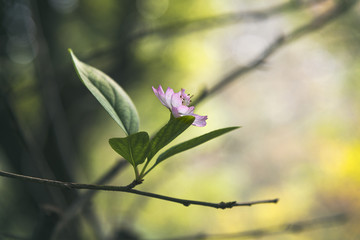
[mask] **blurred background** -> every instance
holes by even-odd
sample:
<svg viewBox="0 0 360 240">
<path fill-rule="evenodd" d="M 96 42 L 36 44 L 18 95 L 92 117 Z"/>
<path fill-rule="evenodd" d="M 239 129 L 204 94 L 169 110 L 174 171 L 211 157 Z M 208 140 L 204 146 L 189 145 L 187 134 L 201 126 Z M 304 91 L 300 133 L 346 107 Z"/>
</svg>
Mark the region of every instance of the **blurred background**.
<svg viewBox="0 0 360 240">
<path fill-rule="evenodd" d="M 0 169 L 14 173 L 72 182 L 128 185 L 133 179 L 132 169 L 120 159 L 107 143 L 109 137 L 123 137 L 122 131 L 76 76 L 67 49 L 71 48 L 79 59 L 105 72 L 119 83 L 130 95 L 139 111 L 142 130 L 154 133 L 167 122 L 169 114 L 154 95 L 151 87 L 160 85 L 179 91 L 182 87 L 198 101 L 195 113 L 208 116 L 208 124 L 205 128 L 190 127 L 175 143 L 224 127 L 243 126 L 238 130 L 166 161 L 149 174 L 137 189 L 182 198 L 215 202 L 236 200 L 245 201 L 279 198 L 279 203 L 220 210 L 196 206 L 185 207 L 179 204 L 122 193 L 67 190 L 0 177 L 0 239 L 167 239 L 184 236 L 196 236 L 239 232 L 257 229 L 266 229 L 251 236 L 256 239 L 359 239 L 360 181 L 359 100 L 360 4 L 353 0 L 126 0 L 87 1 L 83 0 L 1 0 L 0 53 L 0 133 Z M 321 218 L 303 226 L 288 224 Z M 346 216 L 347 221 L 343 221 L 335 216 Z M 216 235 L 220 240 L 228 237 Z"/>
</svg>

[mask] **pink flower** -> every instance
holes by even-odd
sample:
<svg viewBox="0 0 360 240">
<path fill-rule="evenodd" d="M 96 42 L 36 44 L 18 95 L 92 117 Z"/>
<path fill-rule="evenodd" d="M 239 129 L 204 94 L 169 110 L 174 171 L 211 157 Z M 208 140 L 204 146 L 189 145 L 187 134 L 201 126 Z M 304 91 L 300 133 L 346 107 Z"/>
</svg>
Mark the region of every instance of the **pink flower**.
<svg viewBox="0 0 360 240">
<path fill-rule="evenodd" d="M 193 113 L 195 107 L 193 106 L 188 107 L 191 101 L 191 100 L 189 95 L 185 94 L 185 90 L 183 89 L 182 88 L 180 92 L 174 93 L 173 89 L 169 88 L 167 88 L 166 92 L 164 92 L 161 85 L 159 85 L 158 89 L 152 88 L 156 96 L 164 106 L 168 108 L 172 113 L 172 114 L 175 118 L 188 115 L 196 117 L 192 125 L 202 127 L 206 125 L 207 116 L 201 116 Z"/>
</svg>

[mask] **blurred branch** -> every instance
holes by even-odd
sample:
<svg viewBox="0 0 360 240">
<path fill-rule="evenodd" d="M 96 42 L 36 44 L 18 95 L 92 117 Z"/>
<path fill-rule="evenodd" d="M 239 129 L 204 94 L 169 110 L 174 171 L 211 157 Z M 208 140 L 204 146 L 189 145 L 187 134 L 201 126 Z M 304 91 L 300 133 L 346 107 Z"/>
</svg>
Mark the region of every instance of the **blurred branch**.
<svg viewBox="0 0 360 240">
<path fill-rule="evenodd" d="M 234 70 L 221 79 L 217 84 L 208 90 L 204 90 L 194 102 L 193 105 L 195 105 L 211 95 L 218 92 L 230 83 L 242 76 L 256 69 L 260 66 L 272 55 L 280 49 L 286 45 L 304 36 L 322 28 L 329 24 L 332 21 L 338 18 L 348 12 L 351 8 L 358 0 L 344 0 L 342 1 L 338 1 L 337 5 L 329 11 L 315 18 L 306 24 L 298 28 L 286 35 L 280 36 L 276 39 L 258 56 L 246 66 L 242 66 Z"/>
<path fill-rule="evenodd" d="M 37 57 L 34 62 L 37 75 L 41 88 L 42 97 L 45 109 L 55 134 L 56 143 L 58 148 L 60 157 L 67 175 L 70 180 L 74 180 L 75 176 L 74 172 L 76 161 L 72 161 L 76 158 L 76 152 L 74 149 L 73 139 L 70 128 L 67 123 L 65 110 L 62 103 L 58 83 L 56 80 L 56 75 L 50 53 L 50 48 L 47 39 L 44 34 L 43 23 L 40 16 L 37 1 L 31 1 L 31 9 L 36 26 L 37 34 L 37 39 L 39 47 L 39 52 Z"/>
<path fill-rule="evenodd" d="M 15 235 L 2 232 L 0 232 L 0 239 L 16 240 L 29 240 L 29 239 L 24 237 L 16 236 Z"/>
<path fill-rule="evenodd" d="M 79 214 L 84 207 L 96 193 L 96 191 L 93 191 L 89 190 L 79 196 L 78 197 L 66 210 L 62 215 L 61 219 L 60 220 L 57 224 L 53 233 L 52 239 L 56 239 L 58 235 L 71 220 L 78 214 Z M 97 185 L 103 185 L 115 176 L 126 166 L 128 162 L 126 160 L 122 159 L 117 162 L 114 166 L 95 183 Z"/>
<path fill-rule="evenodd" d="M 204 30 L 209 28 L 213 28 L 225 25 L 233 24 L 237 23 L 242 20 L 245 21 L 257 21 L 264 20 L 274 15 L 281 13 L 298 10 L 299 8 L 306 7 L 325 1 L 326 0 L 322 0 L 304 1 L 303 0 L 297 1 L 291 1 L 291 0 L 284 3 L 281 3 L 266 9 L 245 11 L 220 15 L 211 17 L 207 17 L 193 20 L 187 20 L 158 27 L 153 29 L 145 30 L 136 33 L 131 36 L 128 40 L 133 41 L 150 35 L 157 34 L 179 34 L 182 30 L 187 30 L 186 34 L 196 31 Z"/>
<path fill-rule="evenodd" d="M 95 239 L 104 240 L 106 239 L 106 235 L 105 232 L 101 219 L 98 217 L 94 208 L 95 208 L 91 202 L 90 204 L 88 204 L 83 207 L 84 211 L 83 212 L 83 216 L 85 216 L 87 221 L 92 229 L 93 234 L 92 234 Z"/>
<path fill-rule="evenodd" d="M 26 126 L 21 126 L 15 113 L 13 105 L 10 100 L 10 94 L 6 94 L 0 93 L 0 102 L 3 102 L 4 112 L 1 112 L 10 118 L 12 123 L 12 130 L 14 131 L 26 153 L 29 154 L 30 159 L 33 160 L 31 166 L 34 168 L 29 168 L 25 163 L 21 162 L 18 164 L 32 173 L 36 172 L 41 176 L 45 178 L 55 178 L 55 175 L 48 164 L 44 155 L 41 150 L 38 146 L 37 142 L 33 135 L 30 131 L 25 131 Z M 66 201 L 63 194 L 59 190 L 46 187 L 46 190 L 54 204 L 60 207 L 66 207 Z M 41 204 L 44 199 L 40 199 L 37 194 L 36 194 L 31 191 L 29 191 L 37 204 Z M 3 120 L 6 116 L 2 116 Z M 8 137 L 5 141 L 9 141 Z M 16 167 L 20 170 L 22 168 Z M 12 158 L 13 162 L 15 160 Z"/>
<path fill-rule="evenodd" d="M 199 234 L 191 236 L 178 237 L 172 238 L 165 238 L 168 240 L 184 240 L 207 239 L 211 239 L 209 238 L 217 239 L 234 238 L 238 239 L 243 238 L 258 238 L 282 234 L 289 233 L 295 234 L 319 228 L 330 227 L 335 226 L 346 223 L 348 220 L 349 216 L 344 213 L 326 217 L 317 218 L 309 220 L 292 223 L 284 224 L 268 228 L 263 228 L 252 230 L 244 231 L 236 233 L 224 234 Z"/>
<path fill-rule="evenodd" d="M 238 23 L 240 21 L 259 21 L 264 20 L 276 14 L 297 10 L 302 7 L 307 7 L 318 3 L 325 0 L 315 0 L 313 1 L 290 1 L 276 5 L 266 9 L 238 12 L 209 17 L 201 18 L 193 20 L 186 20 L 152 28 L 136 32 L 123 40 L 117 47 L 121 47 L 148 36 L 156 34 L 169 35 L 175 35 L 183 33 L 190 33 L 211 28 L 221 27 L 227 25 Z M 113 53 L 113 46 L 105 49 L 99 50 L 84 58 L 85 62 L 91 59 L 95 59 L 109 53 Z"/>
<path fill-rule="evenodd" d="M 109 191 L 126 192 L 144 196 L 154 198 L 161 199 L 166 201 L 175 202 L 181 204 L 185 206 L 196 205 L 224 209 L 230 208 L 238 206 L 250 206 L 258 204 L 277 203 L 278 199 L 265 200 L 245 202 L 241 203 L 237 203 L 236 201 L 215 203 L 175 198 L 157 194 L 153 193 L 136 190 L 125 186 L 98 185 L 76 183 L 64 182 L 53 180 L 39 178 L 33 177 L 1 171 L 0 172 L 0 176 L 11 178 L 19 179 L 32 182 L 46 184 L 58 187 L 72 189 L 83 189 L 100 190 Z"/>
</svg>

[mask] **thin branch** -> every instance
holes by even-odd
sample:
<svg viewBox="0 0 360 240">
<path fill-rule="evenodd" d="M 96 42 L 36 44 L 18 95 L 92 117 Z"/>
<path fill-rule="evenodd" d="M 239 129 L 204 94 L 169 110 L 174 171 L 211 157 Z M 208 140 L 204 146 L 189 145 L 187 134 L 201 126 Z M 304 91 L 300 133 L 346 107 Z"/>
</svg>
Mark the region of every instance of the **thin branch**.
<svg viewBox="0 0 360 240">
<path fill-rule="evenodd" d="M 227 202 L 214 203 L 199 201 L 175 198 L 148 192 L 141 191 L 130 188 L 126 186 L 97 185 L 65 182 L 54 180 L 45 179 L 34 177 L 17 174 L 7 172 L 3 171 L 0 171 L 0 176 L 11 178 L 19 179 L 32 182 L 51 185 L 57 187 L 71 189 L 83 189 L 98 190 L 109 191 L 126 192 L 144 196 L 154 198 L 161 199 L 166 201 L 175 202 L 184 205 L 184 206 L 197 205 L 215 208 L 219 209 L 225 209 L 234 207 L 239 206 L 250 206 L 258 204 L 277 203 L 278 199 L 254 201 L 239 203 L 235 201 Z"/>
<path fill-rule="evenodd" d="M 325 13 L 315 18 L 306 24 L 294 30 L 286 35 L 280 36 L 276 39 L 255 58 L 248 65 L 237 68 L 226 75 L 214 86 L 208 90 L 204 90 L 194 102 L 193 105 L 195 105 L 202 101 L 209 96 L 220 91 L 230 83 L 242 76 L 247 74 L 256 69 L 266 61 L 267 59 L 281 48 L 290 43 L 304 36 L 322 28 L 327 25 L 332 21 L 338 18 L 343 15 L 350 10 L 353 5 L 358 1 L 356 0 L 345 0 L 339 2 L 336 7 Z"/>
<path fill-rule="evenodd" d="M 338 226 L 339 224 L 343 224 L 348 221 L 349 217 L 346 213 L 341 213 L 336 215 L 325 217 L 317 218 L 309 220 L 292 223 L 284 224 L 267 228 L 262 228 L 234 233 L 224 234 L 198 234 L 194 235 L 171 238 L 166 238 L 166 240 L 186 240 L 209 239 L 225 239 L 234 238 L 238 239 L 243 238 L 261 238 L 261 237 L 277 235 L 288 233 L 296 234 L 302 232 L 320 228 Z"/>
</svg>

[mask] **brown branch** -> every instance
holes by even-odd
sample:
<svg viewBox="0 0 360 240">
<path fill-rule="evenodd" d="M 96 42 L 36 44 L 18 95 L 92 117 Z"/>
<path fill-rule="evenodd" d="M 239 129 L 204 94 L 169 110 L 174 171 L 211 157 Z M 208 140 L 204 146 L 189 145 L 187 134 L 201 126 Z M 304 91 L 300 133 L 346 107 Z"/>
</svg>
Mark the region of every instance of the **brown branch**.
<svg viewBox="0 0 360 240">
<path fill-rule="evenodd" d="M 224 234 L 207 234 L 203 233 L 194 235 L 186 236 L 171 238 L 165 238 L 168 240 L 185 240 L 208 239 L 223 239 L 234 238 L 238 239 L 243 238 L 261 238 L 261 237 L 277 235 L 288 233 L 292 233 L 294 234 L 302 232 L 320 228 L 338 226 L 339 224 L 343 224 L 348 221 L 349 217 L 346 213 L 343 213 L 335 215 L 326 217 L 322 217 L 309 220 L 292 223 L 284 224 L 267 228 L 262 228 L 251 230 L 234 233 Z"/>
<path fill-rule="evenodd" d="M 315 18 L 306 24 L 294 30 L 286 35 L 280 36 L 276 39 L 255 58 L 248 65 L 237 68 L 226 75 L 214 86 L 208 90 L 204 90 L 194 102 L 193 105 L 195 105 L 202 101 L 206 98 L 213 94 L 218 92 L 232 82 L 240 77 L 245 75 L 256 69 L 266 61 L 267 59 L 281 48 L 290 43 L 304 36 L 322 28 L 329 24 L 332 21 L 338 18 L 348 12 L 351 8 L 358 0 L 345 0 L 339 2 L 336 6 L 329 11 Z"/>
<path fill-rule="evenodd" d="M 0 176 L 11 178 L 19 179 L 32 182 L 38 183 L 45 184 L 57 187 L 71 189 L 83 189 L 98 190 L 109 191 L 124 192 L 131 193 L 148 197 L 160 199 L 167 201 L 174 202 L 184 205 L 184 206 L 197 205 L 215 208 L 225 209 L 234 207 L 239 206 L 250 206 L 258 204 L 277 203 L 278 199 L 255 201 L 248 202 L 238 203 L 236 201 L 215 203 L 183 199 L 175 198 L 148 192 L 141 191 L 130 188 L 126 186 L 97 185 L 66 182 L 59 181 L 55 180 L 45 179 L 34 177 L 11 173 L 3 171 L 0 171 Z"/>
</svg>

